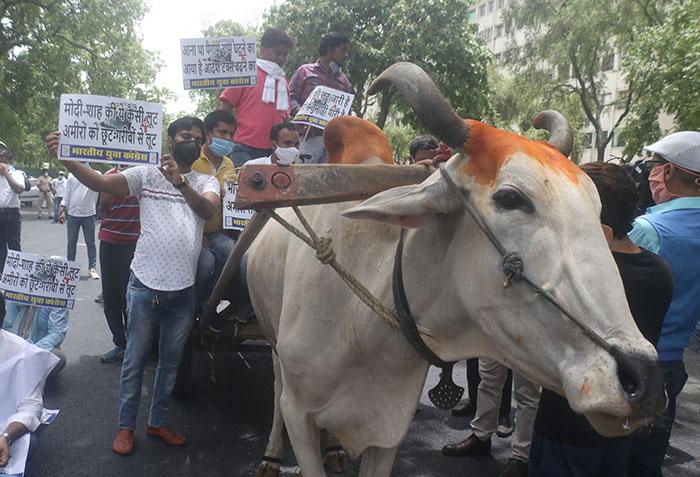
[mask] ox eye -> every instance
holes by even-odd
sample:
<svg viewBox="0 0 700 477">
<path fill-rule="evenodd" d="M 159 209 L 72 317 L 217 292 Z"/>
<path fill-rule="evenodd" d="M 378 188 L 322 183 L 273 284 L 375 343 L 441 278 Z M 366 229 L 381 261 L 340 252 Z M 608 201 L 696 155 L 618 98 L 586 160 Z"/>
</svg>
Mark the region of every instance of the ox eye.
<svg viewBox="0 0 700 477">
<path fill-rule="evenodd" d="M 525 196 L 522 192 L 512 187 L 507 187 L 497 191 L 493 196 L 493 198 L 498 207 L 505 210 L 520 210 L 526 213 L 530 213 L 534 212 L 534 207 L 529 198 Z"/>
</svg>

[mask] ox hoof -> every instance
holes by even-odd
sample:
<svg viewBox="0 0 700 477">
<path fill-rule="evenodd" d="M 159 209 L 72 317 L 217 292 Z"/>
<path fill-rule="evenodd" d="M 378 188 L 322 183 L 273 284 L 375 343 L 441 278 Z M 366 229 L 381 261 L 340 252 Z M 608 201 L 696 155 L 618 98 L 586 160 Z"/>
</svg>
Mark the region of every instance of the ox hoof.
<svg viewBox="0 0 700 477">
<path fill-rule="evenodd" d="M 339 449 L 337 450 L 326 450 L 326 456 L 325 460 L 328 468 L 333 474 L 340 474 L 344 473 L 347 469 L 347 456 L 344 450 Z"/>
<path fill-rule="evenodd" d="M 263 460 L 259 465 L 256 472 L 256 477 L 280 477 L 280 464 L 267 461 Z"/>
</svg>

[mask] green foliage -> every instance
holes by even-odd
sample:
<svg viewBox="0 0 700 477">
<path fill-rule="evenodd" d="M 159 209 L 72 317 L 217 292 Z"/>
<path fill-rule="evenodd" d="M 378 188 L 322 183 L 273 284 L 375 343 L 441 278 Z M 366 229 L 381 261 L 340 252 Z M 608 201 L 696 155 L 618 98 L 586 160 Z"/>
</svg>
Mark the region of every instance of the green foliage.
<svg viewBox="0 0 700 477">
<path fill-rule="evenodd" d="M 203 37 L 249 36 L 257 36 L 258 32 L 254 27 L 248 26 L 244 26 L 232 20 L 221 20 L 213 25 L 202 30 Z M 219 102 L 218 98 L 221 91 L 220 89 L 211 89 L 207 90 L 193 90 L 189 92 L 190 98 L 198 103 L 195 113 L 198 117 L 204 118 L 210 112 L 219 108 Z"/>
<path fill-rule="evenodd" d="M 12 2 L 0 1 L 0 117 L 0 136 L 15 153 L 21 166 L 31 170 L 49 160 L 43 144 L 43 136 L 57 125 L 60 93 L 101 94 L 140 100 L 159 101 L 168 96 L 167 91 L 153 87 L 153 81 L 160 66 L 158 58 L 142 47 L 137 28 L 145 10 L 144 0 L 67 0 L 39 1 L 20 0 Z"/>
<path fill-rule="evenodd" d="M 410 125 L 395 125 L 389 124 L 383 129 L 392 147 L 394 162 L 401 164 L 407 164 L 409 156 L 409 148 L 412 140 L 418 134 L 414 128 Z"/>
<path fill-rule="evenodd" d="M 351 40 L 350 58 L 344 69 L 356 95 L 352 111 L 361 118 L 374 113 L 378 125 L 383 126 L 393 102 L 399 111 L 406 114 L 406 120 L 415 120 L 402 101 L 394 101 L 395 92 L 391 91 L 386 99 L 380 103 L 366 96 L 366 90 L 373 79 L 387 67 L 398 61 L 412 61 L 425 69 L 450 100 L 458 113 L 466 117 L 481 117 L 487 109 L 487 80 L 486 69 L 490 54 L 475 38 L 473 29 L 467 22 L 467 12 L 471 2 L 464 0 L 352 0 L 341 2 L 326 0 L 289 0 L 273 7 L 266 16 L 265 25 L 284 29 L 296 42 L 285 69 L 289 76 L 302 64 L 315 61 L 318 56 L 318 43 L 324 34 L 335 31 L 347 34 Z"/>
<path fill-rule="evenodd" d="M 603 2 L 596 0 L 513 0 L 504 14 L 506 29 L 511 32 L 518 31 L 522 38 L 518 38 L 519 46 L 512 48 L 506 56 L 506 62 L 514 71 L 531 77 L 540 74 L 544 76 L 544 83 L 532 83 L 528 96 L 547 94 L 567 99 L 575 95 L 583 113 L 596 132 L 596 147 L 599 160 L 604 160 L 605 148 L 621 125 L 636 97 L 633 88 L 627 87 L 627 96 L 614 105 L 605 103 L 606 63 L 614 52 L 627 51 L 634 42 L 636 31 L 642 26 L 657 22 L 659 15 L 655 3 L 650 0 L 611 0 Z M 607 139 L 603 133 L 602 116 L 611 112 L 613 108 L 621 109 Z M 632 82 L 634 78 L 628 77 L 628 82 Z"/>
<path fill-rule="evenodd" d="M 700 2 L 695 1 L 683 2 L 677 0 L 670 6 L 668 15 L 665 21 L 651 26 L 641 31 L 625 62 L 625 68 L 628 75 L 635 78 L 635 86 L 638 98 L 632 110 L 632 117 L 625 127 L 623 136 L 627 141 L 624 155 L 630 157 L 639 153 L 644 145 L 652 142 L 662 135 L 657 119 L 659 113 L 663 110 L 673 117 L 677 130 L 700 130 Z"/>
</svg>

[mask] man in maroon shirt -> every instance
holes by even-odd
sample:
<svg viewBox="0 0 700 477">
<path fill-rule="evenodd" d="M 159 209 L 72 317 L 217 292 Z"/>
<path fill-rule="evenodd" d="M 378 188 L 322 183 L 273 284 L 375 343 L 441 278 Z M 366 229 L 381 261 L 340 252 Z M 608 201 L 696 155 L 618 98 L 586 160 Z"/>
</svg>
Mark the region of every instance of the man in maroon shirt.
<svg viewBox="0 0 700 477">
<path fill-rule="evenodd" d="M 319 59 L 314 63 L 301 65 L 290 79 L 291 115 L 294 116 L 310 95 L 316 86 L 324 86 L 345 92 L 351 93 L 352 88 L 349 79 L 342 73 L 342 68 L 345 64 L 349 55 L 349 45 L 350 41 L 348 37 L 339 33 L 331 33 L 322 37 L 319 47 Z M 310 154 L 311 158 L 303 161 L 309 163 L 324 163 L 328 161 L 327 153 L 324 147 L 322 136 L 323 130 L 308 126 L 308 131 L 305 129 L 299 132 L 304 138 L 301 145 L 301 157 Z"/>
<path fill-rule="evenodd" d="M 101 192 L 98 212 L 101 218 L 101 224 L 98 236 L 100 242 L 99 257 L 102 274 L 102 291 L 104 302 L 104 313 L 111 332 L 115 348 L 101 356 L 101 361 L 105 363 L 117 362 L 123 358 L 126 345 L 125 331 L 127 322 L 126 301 L 126 292 L 130 274 L 130 268 L 140 231 L 139 202 L 135 196 L 120 197 Z M 120 172 L 119 165 L 106 173 L 113 174 Z"/>
</svg>

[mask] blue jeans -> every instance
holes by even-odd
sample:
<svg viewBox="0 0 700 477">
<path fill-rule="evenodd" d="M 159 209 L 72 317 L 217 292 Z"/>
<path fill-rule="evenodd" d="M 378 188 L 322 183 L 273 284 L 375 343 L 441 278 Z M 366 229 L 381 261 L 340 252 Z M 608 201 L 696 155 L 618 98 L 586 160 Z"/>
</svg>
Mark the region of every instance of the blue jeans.
<svg viewBox="0 0 700 477">
<path fill-rule="evenodd" d="M 127 331 L 127 345 L 121 371 L 120 384 L 118 429 L 134 429 L 141 395 L 143 372 L 149 358 L 155 335 L 159 331 L 159 355 L 153 390 L 148 422 L 151 427 L 162 427 L 165 423 L 166 417 L 170 404 L 170 396 L 176 380 L 178 368 L 184 347 L 194 323 L 194 287 L 176 291 L 159 291 L 148 288 L 132 273 L 127 290 L 127 307 L 129 323 Z"/>
<path fill-rule="evenodd" d="M 210 250 L 214 257 L 215 261 L 214 283 L 218 279 L 229 256 L 235 245 L 235 241 L 224 233 L 218 232 L 213 232 L 206 235 L 206 237 Z"/>
<path fill-rule="evenodd" d="M 660 364 L 665 388 L 668 398 L 668 406 L 663 415 L 658 417 L 652 424 L 637 431 L 632 435 L 632 444 L 629 455 L 628 466 L 628 475 L 638 477 L 658 477 L 662 476 L 661 469 L 669 442 L 676 411 L 676 399 L 682 390 L 688 377 L 683 360 L 661 361 Z"/>
<path fill-rule="evenodd" d="M 235 167 L 241 167 L 248 161 L 256 158 L 270 156 L 272 153 L 272 149 L 261 149 L 252 147 L 242 143 L 235 143 L 232 150 L 231 154 L 229 154 L 229 158 L 233 161 Z"/>
<path fill-rule="evenodd" d="M 626 475 L 628 453 L 630 446 L 630 438 L 614 439 L 604 445 L 587 447 L 563 444 L 544 437 L 534 432 L 530 453 L 529 468 L 529 477 L 545 477 L 556 476 L 579 477 L 622 477 Z"/>
<path fill-rule="evenodd" d="M 199 310 L 205 303 L 215 283 L 215 278 L 214 280 L 216 264 L 215 258 L 212 252 L 206 248 L 202 248 L 198 260 L 195 281 L 195 310 Z"/>
<path fill-rule="evenodd" d="M 60 204 L 62 200 L 62 197 L 55 197 L 54 195 L 53 202 L 53 222 L 56 223 L 58 222 Z"/>
<path fill-rule="evenodd" d="M 67 214 L 67 259 L 70 261 L 75 261 L 78 236 L 80 228 L 82 227 L 84 239 L 87 246 L 88 259 L 89 263 L 88 268 L 92 269 L 96 267 L 97 256 L 95 242 L 95 224 L 96 215 L 84 217 L 78 217 Z"/>
</svg>

